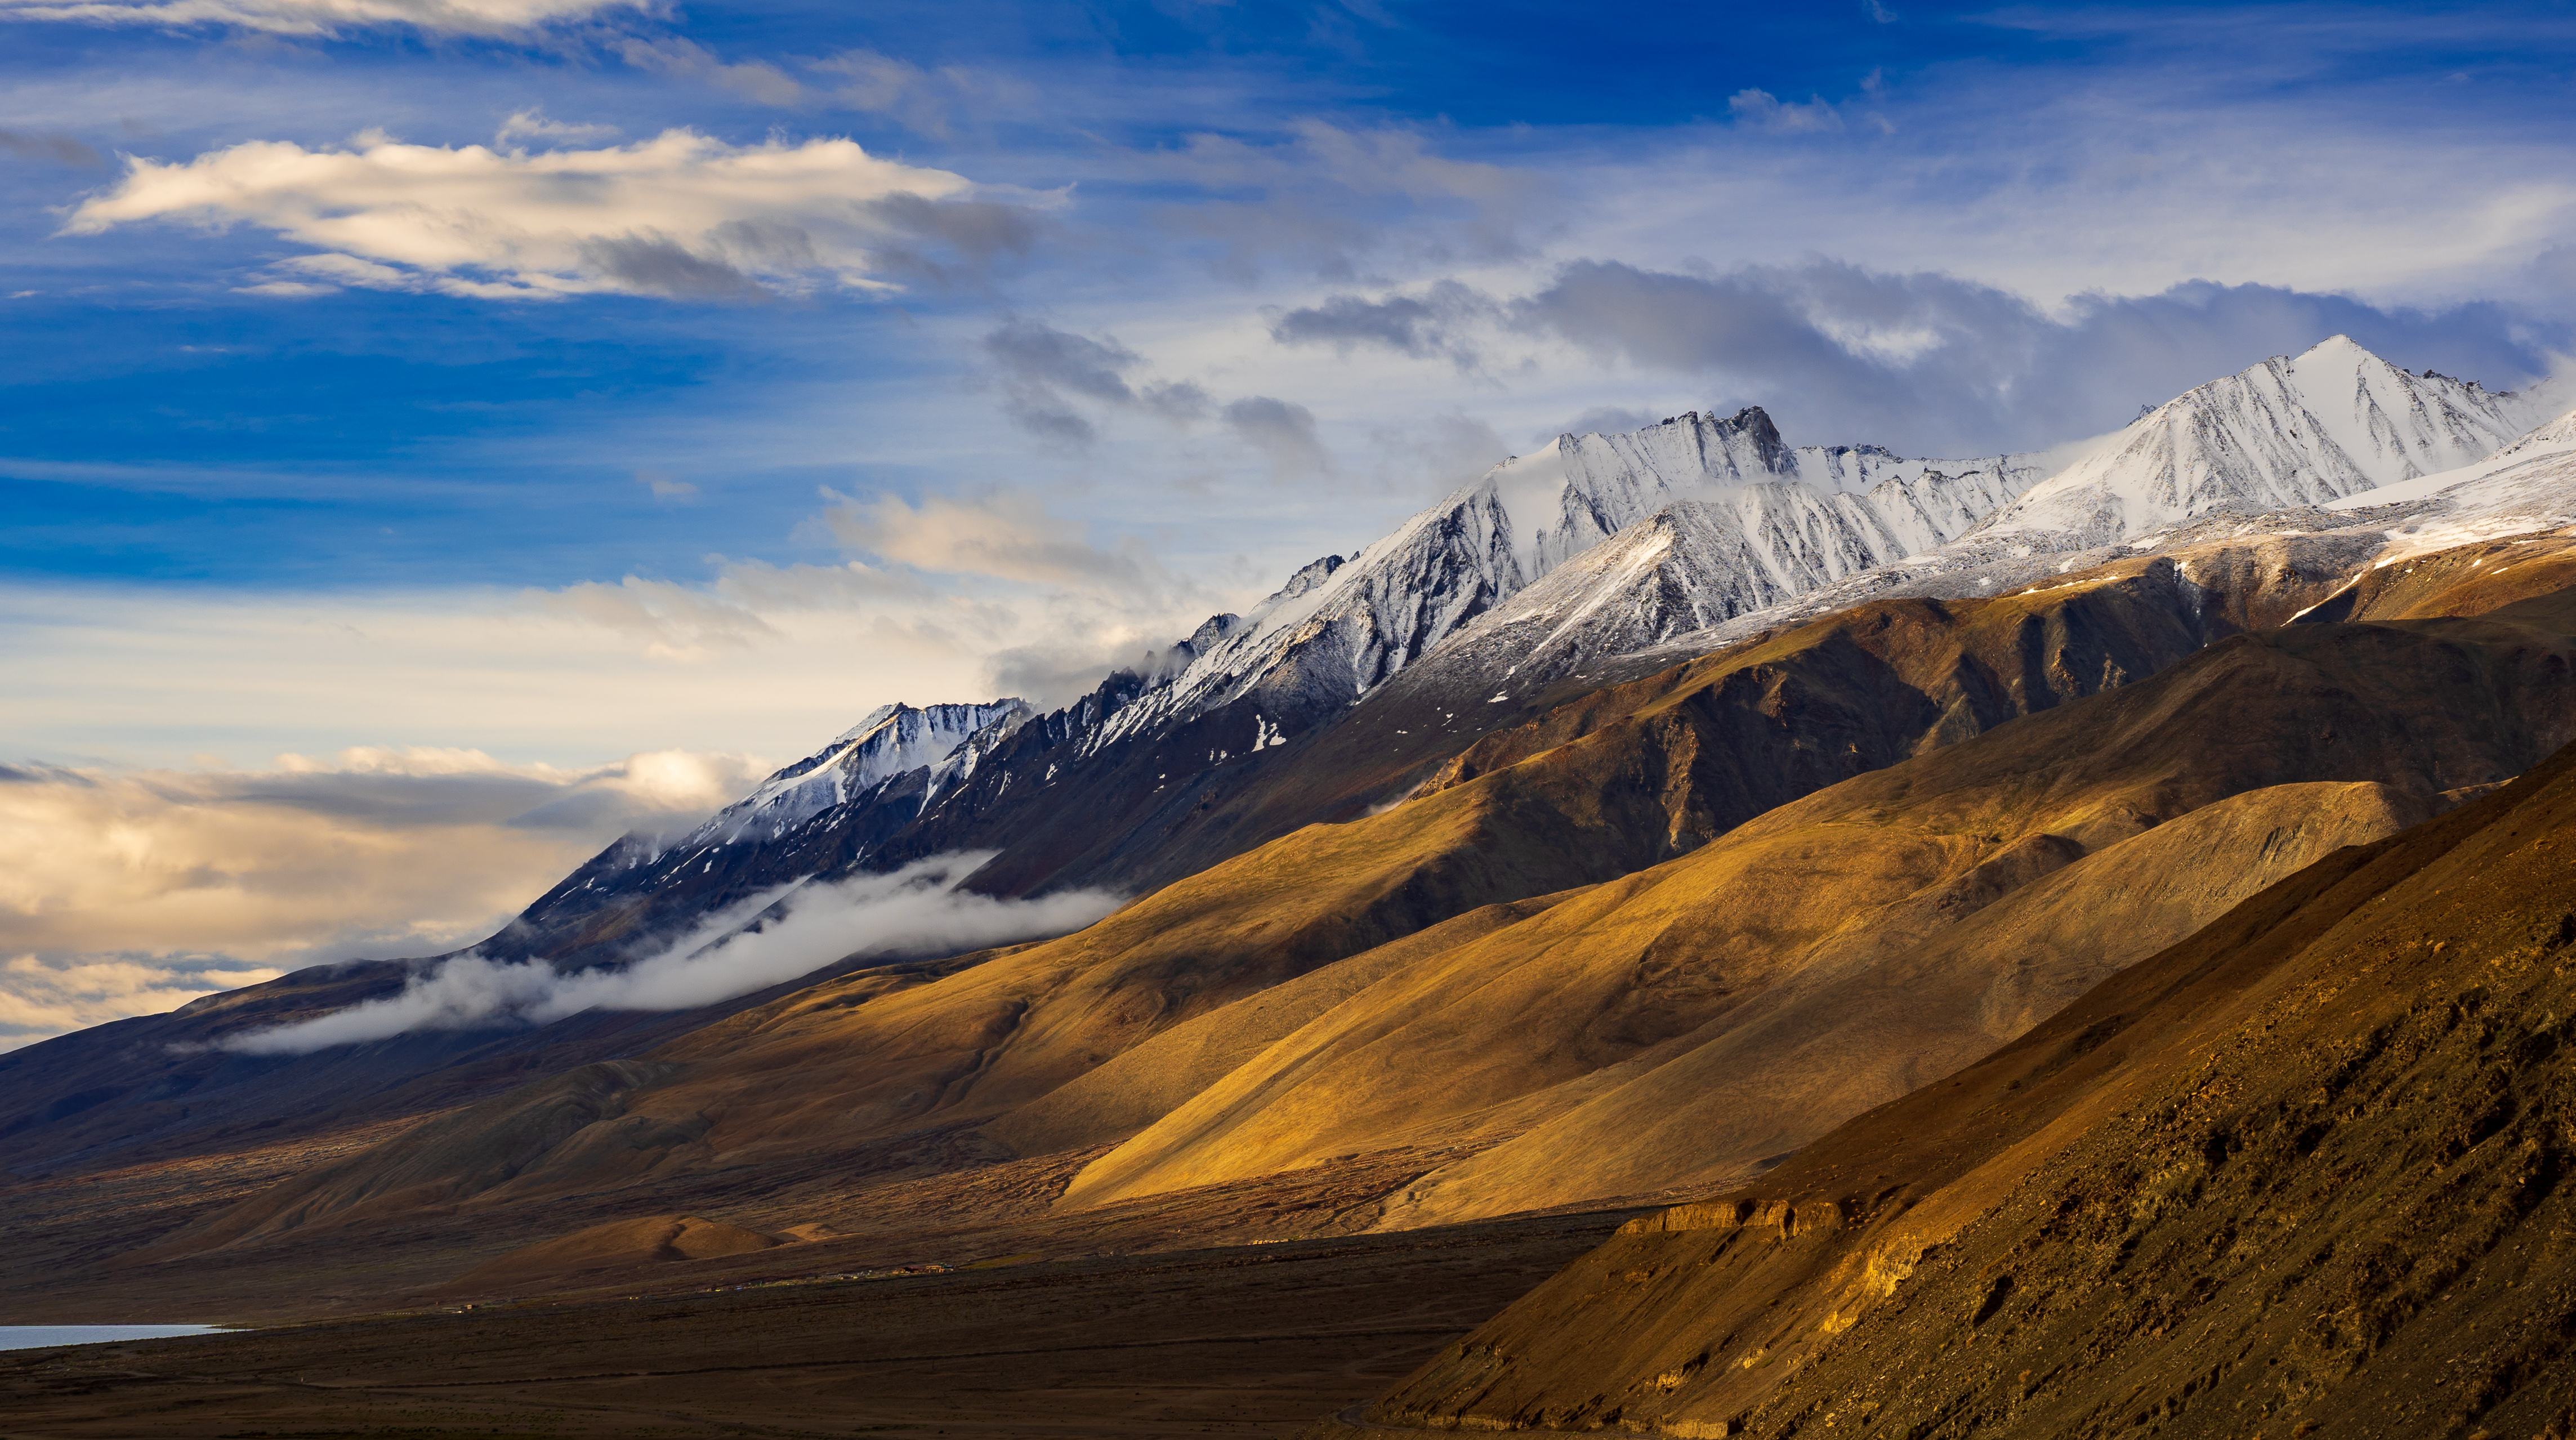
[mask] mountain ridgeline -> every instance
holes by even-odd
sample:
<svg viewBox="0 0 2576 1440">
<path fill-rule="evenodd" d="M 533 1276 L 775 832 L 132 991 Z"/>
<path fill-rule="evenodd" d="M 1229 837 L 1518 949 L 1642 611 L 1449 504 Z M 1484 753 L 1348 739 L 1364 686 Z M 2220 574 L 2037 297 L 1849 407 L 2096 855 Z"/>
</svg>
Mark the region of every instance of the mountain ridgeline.
<svg viewBox="0 0 2576 1440">
<path fill-rule="evenodd" d="M 1219 615 L 1144 667 L 1115 674 L 1077 705 L 1044 716 L 1011 702 L 916 711 L 931 732 L 980 716 L 941 764 L 853 775 L 829 806 L 784 810 L 768 828 L 725 816 L 672 847 L 616 846 L 530 908 L 497 951 L 581 964 L 630 934 L 765 888 L 854 867 L 882 869 L 949 850 L 1000 850 L 974 884 L 999 895 L 1085 885 L 1147 890 L 1312 822 L 1344 819 L 1400 794 L 1403 781 L 1587 669 L 1840 585 L 1892 578 L 1910 556 L 1944 572 L 1956 563 L 1933 553 L 1977 530 L 2014 537 L 2012 551 L 2097 560 L 2154 526 L 2342 498 L 2480 460 L 2544 418 L 2530 398 L 2396 369 L 2338 336 L 2295 360 L 2277 359 L 2177 398 L 2050 474 L 2038 455 L 1907 461 L 1874 446 L 1788 447 L 1759 408 L 1722 418 L 1690 413 L 1628 435 L 1563 435 L 1539 453 L 1504 462 L 1351 559 L 1319 559 L 1246 615 Z M 1411 721 L 1390 751 L 1408 764 L 1333 767 L 1336 784 L 1306 776 L 1305 741 L 1350 726 L 1401 674 L 1429 657 L 1438 673 L 1377 712 Z M 770 784 L 735 811 L 777 809 Z M 782 774 L 829 767 L 830 750 Z"/>
</svg>

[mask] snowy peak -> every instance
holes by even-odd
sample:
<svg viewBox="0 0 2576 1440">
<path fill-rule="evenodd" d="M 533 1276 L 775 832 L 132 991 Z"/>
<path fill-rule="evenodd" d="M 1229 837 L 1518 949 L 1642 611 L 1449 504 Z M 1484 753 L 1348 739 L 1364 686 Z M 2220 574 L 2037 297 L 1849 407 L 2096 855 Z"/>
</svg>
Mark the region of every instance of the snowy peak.
<svg viewBox="0 0 2576 1440">
<path fill-rule="evenodd" d="M 1486 676 L 1475 687 L 1533 688 L 1581 670 L 1598 658 L 1625 653 L 1786 601 L 1948 543 L 2027 488 L 2041 473 L 2028 456 L 1964 461 L 1906 461 L 1873 447 L 1812 447 L 1791 453 L 1786 465 L 1799 479 L 1746 485 L 1703 499 L 1677 500 L 1563 564 L 1468 626 L 1433 659 L 1441 674 Z"/>
<path fill-rule="evenodd" d="M 1488 497 L 1510 527 L 1512 551 L 1524 585 L 1667 503 L 1791 474 L 1790 454 L 1768 414 L 1750 406 L 1725 419 L 1691 411 L 1637 431 L 1618 434 L 1561 435 L 1540 453 L 1505 462 L 1453 500 L 1474 501 Z"/>
<path fill-rule="evenodd" d="M 1410 519 L 1347 563 L 1331 556 L 1301 570 L 1211 647 L 1200 648 L 1184 671 L 1114 716 L 1102 740 L 1135 734 L 1249 697 L 1258 700 L 1266 724 L 1296 729 L 1357 699 L 1499 602 L 1641 519 L 1681 500 L 1717 498 L 1753 485 L 1800 481 L 1800 458 L 1786 447 L 1767 413 L 1751 407 L 1726 418 L 1690 412 L 1625 435 L 1561 435 L 1538 453 L 1508 460 Z"/>
<path fill-rule="evenodd" d="M 2497 454 L 2494 459 L 2529 456 L 2542 451 L 2555 451 L 2576 446 L 2576 410 L 2571 410 L 2535 428 Z"/>
<path fill-rule="evenodd" d="M 891 777 L 940 764 L 981 732 L 1026 717 L 1030 708 L 1015 698 L 983 704 L 945 704 L 919 708 L 898 704 L 881 707 L 822 751 L 776 773 L 749 796 L 722 811 L 681 842 L 681 848 L 775 838 L 809 818 L 868 791 Z"/>
<path fill-rule="evenodd" d="M 2516 438 L 2538 417 L 2532 397 L 2488 392 L 2473 382 L 2403 371 L 2339 334 L 2294 357 L 2277 357 L 2186 393 L 2081 450 L 2075 460 L 1985 527 L 1986 534 L 2056 531 L 2094 542 L 2124 538 L 2161 525 L 2225 509 L 2272 509 L 2317 504 L 2471 464 Z"/>
</svg>

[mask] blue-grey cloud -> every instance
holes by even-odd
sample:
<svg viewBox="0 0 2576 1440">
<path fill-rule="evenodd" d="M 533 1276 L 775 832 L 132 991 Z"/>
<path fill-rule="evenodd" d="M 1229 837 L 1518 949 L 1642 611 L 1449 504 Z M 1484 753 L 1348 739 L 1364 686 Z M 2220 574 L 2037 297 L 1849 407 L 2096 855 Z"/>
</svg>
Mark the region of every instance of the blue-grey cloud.
<svg viewBox="0 0 2576 1440">
<path fill-rule="evenodd" d="M 1263 456 L 1277 479 L 1329 473 L 1333 466 L 1318 437 L 1315 416 L 1306 407 L 1267 396 L 1248 396 L 1225 405 L 1223 415 L 1229 430 Z"/>
<path fill-rule="evenodd" d="M 1290 345 L 1329 344 L 1346 354 L 1358 347 L 1379 346 L 1419 358 L 1446 357 L 1463 370 L 1474 368 L 1480 359 L 1476 348 L 1463 337 L 1468 325 L 1499 313 L 1493 300 L 1460 282 L 1444 279 L 1417 295 L 1399 293 L 1374 300 L 1356 295 L 1335 295 L 1316 305 L 1274 314 L 1269 329 L 1273 340 Z"/>
<path fill-rule="evenodd" d="M 60 165 L 85 168 L 103 167 L 107 162 L 105 157 L 93 147 L 73 136 L 59 132 L 19 130 L 0 128 L 0 149 L 23 159 L 45 161 Z"/>
<path fill-rule="evenodd" d="M 1144 358 L 1111 336 L 1083 336 L 1022 317 L 1009 320 L 983 336 L 980 347 L 1001 384 L 1006 412 L 1033 435 L 1059 442 L 1081 444 L 1096 438 L 1096 426 L 1072 402 L 1138 410 L 1182 424 L 1204 415 L 1211 403 L 1205 391 L 1191 382 L 1130 382 L 1129 374 L 1145 366 Z"/>
<path fill-rule="evenodd" d="M 1715 381 L 1714 404 L 1763 403 L 1798 440 L 1873 442 L 1914 453 L 1959 454 L 2037 447 L 2108 430 L 2192 386 L 2343 332 L 2392 361 L 2514 389 L 2544 374 L 2569 331 L 2494 302 L 2430 310 L 2379 307 L 2350 296 L 2194 281 L 2151 296 L 2081 295 L 2052 314 L 2021 294 L 1937 272 L 1887 273 L 1831 260 L 1694 275 L 1589 259 L 1563 266 L 1544 287 L 1518 299 L 1339 296 L 1273 324 L 1281 343 L 1371 346 L 1407 355 L 1473 354 L 1482 345 L 1512 340 L 1567 343 L 1594 360 Z"/>
</svg>

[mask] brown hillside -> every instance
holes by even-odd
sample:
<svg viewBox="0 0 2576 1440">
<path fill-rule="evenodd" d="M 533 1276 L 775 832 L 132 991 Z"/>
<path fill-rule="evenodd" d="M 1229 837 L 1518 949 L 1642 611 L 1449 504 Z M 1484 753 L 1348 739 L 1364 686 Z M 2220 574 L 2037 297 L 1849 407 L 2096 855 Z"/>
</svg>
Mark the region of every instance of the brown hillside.
<svg viewBox="0 0 2576 1440">
<path fill-rule="evenodd" d="M 1625 1429 L 1684 1436 L 1844 1433 L 1939 1436 L 2566 1434 L 2576 1413 L 2576 1219 L 2563 1022 L 2576 1011 L 2576 750 L 2484 800 L 2371 847 L 2342 850 L 2250 900 L 2187 941 L 2110 979 L 2021 1039 L 1947 1079 L 1851 1121 L 1746 1189 L 1640 1221 L 1434 1360 L 1374 1408 L 1374 1424 L 1447 1429 Z"/>
<path fill-rule="evenodd" d="M 2576 734 L 2576 689 L 2569 680 L 2576 598 L 2550 596 L 2469 620 L 2302 626 L 2227 641 L 2152 681 L 2055 708 L 1784 806 L 1679 859 L 1612 882 L 1378 982 L 1086 1169 L 1066 1194 L 1075 1204 L 1221 1181 L 1397 1143 L 1504 1141 L 1410 1186 L 1386 1223 L 1418 1224 L 1721 1183 L 1981 1054 L 2116 969 L 2186 935 L 2253 891 L 2345 842 L 2374 839 L 2441 808 L 2440 793 L 2513 775 Z M 1567 753 L 1616 745 L 1607 729 L 1487 778 L 1548 771 Z"/>
<path fill-rule="evenodd" d="M 787 1242 L 777 1237 L 701 1217 L 672 1215 L 613 1221 L 512 1251 L 472 1269 L 447 1288 L 459 1294 L 481 1295 L 518 1290 L 560 1290 L 590 1272 L 757 1253 Z"/>
</svg>

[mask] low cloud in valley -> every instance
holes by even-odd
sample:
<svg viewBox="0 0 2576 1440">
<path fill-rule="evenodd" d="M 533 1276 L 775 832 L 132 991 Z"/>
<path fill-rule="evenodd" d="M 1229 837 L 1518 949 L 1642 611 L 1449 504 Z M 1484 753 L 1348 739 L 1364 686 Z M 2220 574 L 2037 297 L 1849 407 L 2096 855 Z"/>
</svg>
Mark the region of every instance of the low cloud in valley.
<svg viewBox="0 0 2576 1440">
<path fill-rule="evenodd" d="M 990 854 L 966 853 L 928 858 L 891 873 L 788 886 L 711 916 L 675 941 L 617 966 L 562 973 L 542 963 L 495 963 L 471 952 L 419 974 L 399 996 L 363 1003 L 316 1019 L 242 1036 L 230 1048 L 256 1054 L 294 1054 L 427 1029 L 496 1028 L 554 1020 L 590 1009 L 663 1011 L 711 1004 L 797 978 L 840 959 L 868 956 L 952 953 L 1068 932 L 1091 924 L 1117 907 L 1118 898 L 1100 891 L 1067 891 L 1027 900 L 996 899 L 958 888 Z"/>
</svg>

